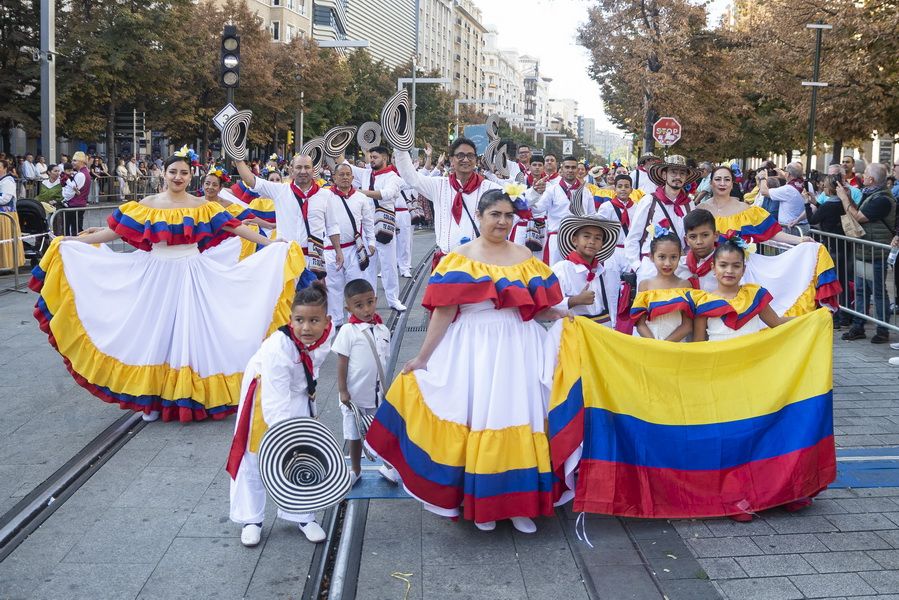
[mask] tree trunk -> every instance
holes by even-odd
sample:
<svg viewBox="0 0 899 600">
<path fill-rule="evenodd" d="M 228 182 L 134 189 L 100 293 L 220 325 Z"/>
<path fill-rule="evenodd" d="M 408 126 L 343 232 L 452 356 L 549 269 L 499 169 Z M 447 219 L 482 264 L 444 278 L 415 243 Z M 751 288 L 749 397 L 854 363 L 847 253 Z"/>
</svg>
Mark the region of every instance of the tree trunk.
<svg viewBox="0 0 899 600">
<path fill-rule="evenodd" d="M 832 162 L 841 163 L 842 146 L 843 144 L 842 139 L 834 139 L 833 141 Z"/>
<path fill-rule="evenodd" d="M 115 160 L 118 154 L 118 150 L 115 138 L 115 118 L 116 108 L 115 103 L 111 102 L 107 106 L 106 138 L 107 148 L 107 162 L 111 165 L 117 165 L 117 161 Z"/>
</svg>

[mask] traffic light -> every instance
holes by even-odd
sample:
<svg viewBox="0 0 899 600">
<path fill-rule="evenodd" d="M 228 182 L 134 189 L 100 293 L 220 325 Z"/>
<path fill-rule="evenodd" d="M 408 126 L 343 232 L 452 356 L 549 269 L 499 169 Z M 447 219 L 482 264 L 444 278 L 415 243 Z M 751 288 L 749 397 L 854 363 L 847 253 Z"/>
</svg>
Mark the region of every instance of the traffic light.
<svg viewBox="0 0 899 600">
<path fill-rule="evenodd" d="M 293 146 L 294 142 L 294 133 L 291 129 L 287 131 L 286 144 L 288 148 L 288 152 Z"/>
<path fill-rule="evenodd" d="M 447 126 L 447 134 L 450 145 L 454 140 L 455 139 L 454 132 L 454 124 L 450 122 Z"/>
<path fill-rule="evenodd" d="M 225 25 L 222 37 L 221 48 L 220 66 L 221 70 L 220 79 L 221 85 L 226 88 L 235 88 L 239 86 L 240 54 L 240 36 L 238 35 L 236 26 L 230 25 Z"/>
</svg>

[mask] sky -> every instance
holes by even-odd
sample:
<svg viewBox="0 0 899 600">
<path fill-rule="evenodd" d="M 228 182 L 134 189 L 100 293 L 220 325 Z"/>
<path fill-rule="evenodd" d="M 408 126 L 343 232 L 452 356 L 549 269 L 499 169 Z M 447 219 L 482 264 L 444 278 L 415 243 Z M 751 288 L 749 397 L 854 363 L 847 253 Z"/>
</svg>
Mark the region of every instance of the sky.
<svg viewBox="0 0 899 600">
<path fill-rule="evenodd" d="M 578 115 L 596 119 L 596 128 L 600 131 L 616 131 L 615 127 L 608 119 L 604 111 L 598 84 L 589 77 L 590 58 L 587 50 L 577 44 L 577 30 L 586 20 L 587 9 L 595 2 L 587 0 L 475 0 L 482 13 L 482 22 L 488 26 L 493 25 L 497 28 L 500 48 L 515 48 L 520 53 L 538 57 L 541 62 L 541 72 L 554 80 L 549 84 L 550 98 L 572 98 L 578 102 Z M 725 0 L 712 0 L 709 4 L 710 22 L 716 22 L 729 2 Z"/>
</svg>

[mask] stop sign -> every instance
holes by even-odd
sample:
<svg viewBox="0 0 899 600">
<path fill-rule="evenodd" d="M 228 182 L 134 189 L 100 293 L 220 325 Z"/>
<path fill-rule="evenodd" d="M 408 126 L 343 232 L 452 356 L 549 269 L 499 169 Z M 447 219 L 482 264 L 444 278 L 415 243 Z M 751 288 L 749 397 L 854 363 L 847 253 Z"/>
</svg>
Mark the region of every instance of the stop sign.
<svg viewBox="0 0 899 600">
<path fill-rule="evenodd" d="M 653 127 L 653 138 L 660 144 L 664 146 L 671 146 L 681 139 L 681 125 L 674 117 L 662 117 L 656 121 Z"/>
</svg>

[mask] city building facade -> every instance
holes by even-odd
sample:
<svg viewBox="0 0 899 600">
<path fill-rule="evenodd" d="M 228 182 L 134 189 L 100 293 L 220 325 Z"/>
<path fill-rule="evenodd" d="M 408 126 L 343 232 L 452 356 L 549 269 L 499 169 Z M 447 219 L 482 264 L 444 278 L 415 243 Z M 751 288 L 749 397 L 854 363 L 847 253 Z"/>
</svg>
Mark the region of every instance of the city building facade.
<svg viewBox="0 0 899 600">
<path fill-rule="evenodd" d="M 519 69 L 524 80 L 524 114 L 535 123 L 538 129 L 548 129 L 550 124 L 549 94 L 548 87 L 552 79 L 543 75 L 539 59 L 524 54 L 519 59 Z"/>
<path fill-rule="evenodd" d="M 481 11 L 472 0 L 454 0 L 453 43 L 453 65 L 451 90 L 457 93 L 460 98 L 467 99 L 483 98 L 482 59 L 482 51 L 484 46 L 487 30 L 481 22 Z"/>
<path fill-rule="evenodd" d="M 524 80 L 519 70 L 517 51 L 509 49 L 502 49 L 498 47 L 498 33 L 495 27 L 489 27 L 485 39 L 485 45 L 482 55 L 482 65 L 484 89 L 484 98 L 497 103 L 489 107 L 489 112 L 495 112 L 504 116 L 509 122 L 520 126 L 524 126 Z"/>
<path fill-rule="evenodd" d="M 311 37 L 313 28 L 312 24 L 313 0 L 247 0 L 247 7 L 263 21 L 263 27 L 269 31 L 273 41 L 281 43 L 288 43 L 296 37 Z M 224 4 L 224 0 L 219 0 L 219 4 Z"/>
<path fill-rule="evenodd" d="M 312 35 L 315 40 L 344 40 L 349 39 L 347 17 L 348 0 L 312 0 Z"/>
<path fill-rule="evenodd" d="M 386 66 L 391 69 L 410 62 L 415 51 L 415 4 L 413 0 L 349 0 L 346 12 L 350 38 L 357 40 L 367 40 L 369 44 L 367 49 L 375 61 L 383 61 Z"/>
</svg>

